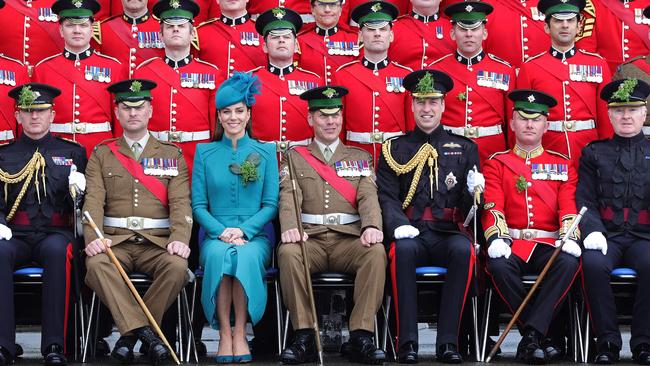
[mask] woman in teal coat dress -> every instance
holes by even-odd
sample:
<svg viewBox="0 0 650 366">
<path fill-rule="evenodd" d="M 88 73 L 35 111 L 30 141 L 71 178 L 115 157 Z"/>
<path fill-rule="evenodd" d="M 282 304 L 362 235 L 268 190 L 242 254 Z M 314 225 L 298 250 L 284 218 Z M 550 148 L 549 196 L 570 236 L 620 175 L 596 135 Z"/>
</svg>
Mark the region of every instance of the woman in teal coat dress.
<svg viewBox="0 0 650 366">
<path fill-rule="evenodd" d="M 220 331 L 220 339 L 217 363 L 243 363 L 252 361 L 246 338 L 245 326 L 248 318 L 254 325 L 261 319 L 266 305 L 267 291 L 264 277 L 266 269 L 269 265 L 273 248 L 262 228 L 277 215 L 279 185 L 278 166 L 274 145 L 262 143 L 251 137 L 251 107 L 255 101 L 254 94 L 259 94 L 259 83 L 256 78 L 246 73 L 236 73 L 222 84 L 216 94 L 217 116 L 218 122 L 214 142 L 197 145 L 195 156 L 192 182 L 192 205 L 194 217 L 206 232 L 206 238 L 201 248 L 200 261 L 205 271 L 201 298 L 206 317 L 212 327 Z"/>
</svg>

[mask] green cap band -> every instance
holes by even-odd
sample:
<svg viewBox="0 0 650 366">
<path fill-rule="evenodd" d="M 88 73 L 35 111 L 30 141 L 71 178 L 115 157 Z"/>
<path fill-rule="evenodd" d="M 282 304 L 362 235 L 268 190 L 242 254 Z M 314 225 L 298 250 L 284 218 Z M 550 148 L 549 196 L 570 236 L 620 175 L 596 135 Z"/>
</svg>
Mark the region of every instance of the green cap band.
<svg viewBox="0 0 650 366">
<path fill-rule="evenodd" d="M 461 13 L 456 13 L 452 16 L 452 20 L 458 22 L 472 22 L 472 23 L 485 20 L 486 18 L 486 14 L 481 12 L 459 12 Z"/>
<path fill-rule="evenodd" d="M 536 112 L 546 114 L 548 114 L 549 108 L 547 105 L 538 103 L 534 103 L 522 101 L 516 101 L 514 104 L 514 109 L 516 110 L 520 110 L 530 112 Z"/>
<path fill-rule="evenodd" d="M 284 20 L 279 20 L 268 23 L 263 29 L 263 35 L 265 35 L 270 31 L 277 29 L 291 29 L 295 34 L 296 32 L 295 26 L 292 22 Z"/>
<path fill-rule="evenodd" d="M 89 18 L 93 16 L 93 14 L 92 10 L 84 8 L 81 8 L 77 9 L 66 9 L 61 11 L 58 15 L 61 18 Z"/>
<path fill-rule="evenodd" d="M 151 98 L 152 96 L 150 90 L 142 90 L 144 91 L 134 92 L 125 92 L 115 93 L 115 99 L 118 103 L 119 102 L 123 100 L 129 100 L 138 99 Z"/>
<path fill-rule="evenodd" d="M 160 19 L 176 18 L 193 19 L 193 13 L 187 10 L 181 9 L 170 9 L 165 11 L 161 12 L 160 17 Z"/>
<path fill-rule="evenodd" d="M 574 5 L 569 3 L 563 4 L 565 3 L 561 3 L 550 7 L 546 10 L 545 15 L 550 15 L 558 13 L 580 13 L 580 9 Z"/>
<path fill-rule="evenodd" d="M 383 12 L 372 12 L 364 16 L 359 19 L 359 25 L 363 25 L 364 23 L 373 22 L 379 22 L 384 21 L 391 22 L 393 19 L 390 15 Z"/>
<path fill-rule="evenodd" d="M 343 103 L 342 102 L 342 98 L 334 98 L 328 99 L 330 98 L 326 99 L 312 99 L 308 101 L 308 106 L 310 110 L 312 109 L 331 108 L 342 107 Z"/>
</svg>

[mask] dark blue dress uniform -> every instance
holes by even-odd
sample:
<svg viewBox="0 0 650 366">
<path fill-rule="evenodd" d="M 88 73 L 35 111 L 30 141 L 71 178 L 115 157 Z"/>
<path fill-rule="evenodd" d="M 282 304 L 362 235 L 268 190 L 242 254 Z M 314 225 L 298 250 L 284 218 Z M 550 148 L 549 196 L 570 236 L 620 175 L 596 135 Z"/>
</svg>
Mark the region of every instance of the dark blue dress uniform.
<svg viewBox="0 0 650 366">
<path fill-rule="evenodd" d="M 637 290 L 634 303 L 630 345 L 637 363 L 650 364 L 650 294 L 650 249 L 650 163 L 650 142 L 640 132 L 631 138 L 616 135 L 611 139 L 595 141 L 584 147 L 579 169 L 579 180 L 576 193 L 576 206 L 585 206 L 589 209 L 581 222 L 581 230 L 586 249 L 589 234 L 600 232 L 606 237 L 606 250 L 585 250 L 582 257 L 584 290 L 586 294 L 594 332 L 597 338 L 597 362 L 616 361 L 622 344 L 613 292 L 609 283 L 612 270 L 618 267 L 633 268 L 637 273 Z M 609 102 L 609 107 L 628 105 L 644 106 L 650 91 L 650 85 L 640 80 L 626 79 L 612 82 L 604 88 L 601 97 Z M 612 95 L 624 90 L 631 91 L 626 100 L 618 100 Z"/>
<path fill-rule="evenodd" d="M 86 165 L 85 149 L 78 144 L 47 134 L 39 140 L 33 140 L 23 133 L 16 141 L 0 147 L 0 166 L 3 186 L 7 174 L 15 174 L 21 171 L 30 161 L 37 150 L 42 156 L 40 161 L 44 166 L 39 167 L 28 180 L 27 189 L 12 215 L 14 205 L 21 193 L 25 180 L 12 184 L 7 184 L 5 193 L 0 190 L 0 223 L 10 228 L 14 236 L 9 240 L 0 240 L 0 345 L 13 356 L 15 352 L 14 290 L 13 273 L 15 269 L 29 265 L 34 262 L 43 268 L 42 311 L 42 333 L 41 348 L 44 355 L 52 352 L 51 345 L 64 346 L 65 323 L 67 306 L 67 295 L 70 289 L 70 284 L 68 276 L 72 251 L 73 234 L 71 229 L 73 204 L 69 191 L 68 180 L 72 164 L 76 165 L 77 171 L 83 172 Z M 33 86 L 33 91 L 39 91 L 38 87 Z M 63 348 L 55 352 L 61 353 Z"/>
<path fill-rule="evenodd" d="M 391 241 L 396 228 L 409 224 L 421 231 L 416 238 L 395 240 L 389 250 L 389 264 L 398 328 L 398 350 L 401 360 L 408 352 L 417 354 L 418 331 L 417 326 L 417 291 L 415 267 L 433 265 L 448 268 L 440 304 L 436 338 L 438 359 L 448 362 L 444 357 L 449 345 L 457 346 L 461 314 L 469 288 L 474 261 L 473 249 L 468 235 L 461 231 L 464 218 L 472 206 L 473 199 L 467 190 L 466 177 L 469 170 L 479 166 L 478 147 L 471 139 L 447 133 L 440 124 L 429 135 L 416 126 L 413 131 L 384 143 L 377 170 L 377 182 L 385 232 Z M 393 169 L 396 164 L 405 164 L 420 154 L 421 148 L 430 149 L 427 144 L 434 148 L 437 153 L 437 159 L 425 158 L 425 165 L 414 188 L 411 188 L 416 171 L 398 172 Z M 404 86 L 410 90 L 409 76 L 430 71 L 436 81 L 443 79 L 441 71 L 421 70 L 410 74 L 404 81 Z M 453 83 L 449 78 L 449 84 L 443 89 L 451 90 Z"/>
</svg>

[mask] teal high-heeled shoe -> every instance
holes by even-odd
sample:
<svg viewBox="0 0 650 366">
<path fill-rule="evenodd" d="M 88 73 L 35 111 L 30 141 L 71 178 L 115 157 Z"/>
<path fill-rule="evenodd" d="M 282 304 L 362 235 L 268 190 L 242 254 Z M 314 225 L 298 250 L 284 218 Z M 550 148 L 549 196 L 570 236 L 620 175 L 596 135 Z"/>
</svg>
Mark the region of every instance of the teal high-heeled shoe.
<svg viewBox="0 0 650 366">
<path fill-rule="evenodd" d="M 240 363 L 238 364 L 250 363 L 252 360 L 252 355 L 250 354 L 246 354 L 242 355 L 234 355 L 233 358 L 233 363 Z"/>
<path fill-rule="evenodd" d="M 230 364 L 234 363 L 234 356 L 232 355 L 217 355 L 215 359 L 216 363 L 219 364 Z"/>
</svg>

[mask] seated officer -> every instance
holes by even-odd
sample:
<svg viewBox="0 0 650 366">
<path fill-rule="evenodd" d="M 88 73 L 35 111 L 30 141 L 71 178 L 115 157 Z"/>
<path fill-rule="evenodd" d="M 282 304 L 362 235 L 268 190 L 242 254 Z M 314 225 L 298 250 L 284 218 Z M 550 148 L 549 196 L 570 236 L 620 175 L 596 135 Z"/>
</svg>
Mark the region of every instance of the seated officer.
<svg viewBox="0 0 650 366">
<path fill-rule="evenodd" d="M 45 365 L 65 365 L 64 344 L 67 292 L 69 285 L 67 271 L 70 265 L 67 256 L 73 245 L 74 236 L 71 229 L 73 206 L 73 195 L 82 194 L 85 186 L 84 172 L 86 164 L 85 149 L 76 143 L 52 136 L 48 130 L 54 118 L 53 99 L 61 93 L 59 89 L 43 84 L 32 83 L 14 87 L 8 95 L 16 100 L 16 111 L 14 115 L 23 132 L 16 141 L 0 147 L 0 181 L 5 188 L 4 194 L 0 194 L 0 306 L 0 365 L 12 364 L 16 354 L 15 343 L 14 298 L 13 273 L 15 269 L 29 265 L 34 262 L 43 267 L 41 351 L 45 358 Z"/>
<path fill-rule="evenodd" d="M 523 274 L 540 272 L 554 252 L 554 247 L 565 234 L 576 215 L 575 194 L 577 175 L 574 166 L 566 156 L 543 148 L 541 139 L 548 128 L 548 110 L 558 102 L 549 95 L 538 91 L 520 89 L 512 92 L 507 96 L 515 103 L 511 127 L 516 138 L 513 149 L 493 154 L 486 162 L 483 170 L 486 182 L 482 220 L 488 245 L 488 256 L 487 269 L 498 292 L 512 313 L 518 309 L 527 292 L 521 280 Z M 561 340 L 546 342 L 544 337 L 555 313 L 560 307 L 579 270 L 580 247 L 576 242 L 578 235 L 573 234 L 566 242 L 547 274 L 535 300 L 528 304 L 519 319 L 524 331 L 517 352 L 517 358 L 528 363 L 537 364 L 555 360 L 561 356 Z"/>
<path fill-rule="evenodd" d="M 613 292 L 609 283 L 612 270 L 618 267 L 633 268 L 637 273 L 637 290 L 634 303 L 630 344 L 634 360 L 640 364 L 650 365 L 650 299 L 648 271 L 650 267 L 650 197 L 648 190 L 650 175 L 647 164 L 650 153 L 650 141 L 646 140 L 641 130 L 647 114 L 647 98 L 650 93 L 650 84 L 638 79 L 625 79 L 612 82 L 605 86 L 600 95 L 608 104 L 608 114 L 615 133 L 612 139 L 595 141 L 584 148 L 579 170 L 579 181 L 576 193 L 577 206 L 585 206 L 589 209 L 581 222 L 584 249 L 582 263 L 583 267 L 584 289 L 597 342 L 595 363 L 606 364 L 617 362 L 622 344 L 621 334 L 618 328 L 617 313 Z"/>
<path fill-rule="evenodd" d="M 285 154 L 281 167 L 280 199 L 279 206 L 282 245 L 278 248 L 278 260 L 284 301 L 288 309 L 295 332 L 295 341 L 282 352 L 282 362 L 292 364 L 316 361 L 316 355 L 313 322 L 308 297 L 296 212 L 292 195 L 297 193 L 300 206 L 299 210 L 304 227 L 304 238 L 311 272 L 335 271 L 355 274 L 354 306 L 349 319 L 350 341 L 347 355 L 354 361 L 372 364 L 382 363 L 385 359 L 384 351 L 375 347 L 372 337 L 375 316 L 381 304 L 384 289 L 386 257 L 382 243 L 381 218 L 371 158 L 364 150 L 344 145 L 339 139 L 342 123 L 342 97 L 349 92 L 343 87 L 331 86 L 312 89 L 302 94 L 301 98 L 308 101 L 309 111 L 308 120 L 314 131 L 315 139 L 308 147 L 297 147 L 289 151 L 297 177 L 289 177 L 289 160 Z M 297 179 L 297 192 L 293 192 L 291 178 Z"/>
<path fill-rule="evenodd" d="M 404 80 L 404 87 L 412 93 L 411 106 L 416 122 L 416 128 L 406 135 L 388 141 L 383 144 L 377 172 L 377 182 L 386 231 L 394 242 L 389 251 L 391 277 L 398 321 L 398 363 L 418 363 L 417 295 L 415 267 L 426 265 L 445 266 L 448 270 L 440 304 L 437 337 L 437 360 L 447 363 L 459 363 L 463 360 L 458 350 L 459 329 L 462 311 L 469 288 L 474 261 L 474 252 L 468 235 L 459 229 L 471 207 L 475 188 L 482 190 L 483 176 L 475 171 L 479 166 L 477 145 L 467 138 L 454 135 L 446 131 L 440 123 L 441 116 L 445 108 L 444 95 L 454 87 L 452 79 L 441 71 L 426 69 L 410 73 Z"/>
<path fill-rule="evenodd" d="M 111 355 L 123 363 L 133 361 L 133 346 L 139 338 L 146 347 L 152 363 L 161 362 L 169 356 L 168 350 L 153 332 L 145 315 L 105 252 L 107 245 L 112 247 L 116 258 L 127 272 L 139 271 L 153 277 L 153 282 L 142 299 L 159 325 L 166 308 L 172 304 L 187 281 L 187 261 L 190 251 L 188 245 L 192 223 L 191 209 L 189 203 L 189 179 L 186 165 L 180 149 L 171 143 L 158 141 L 149 133 L 147 126 L 153 112 L 151 104 L 151 90 L 157 85 L 149 80 L 133 79 L 115 83 L 108 88 L 115 96 L 115 113 L 124 131 L 123 137 L 104 141 L 95 148 L 88 165 L 88 190 L 84 206 L 106 237 L 105 242 L 97 238 L 90 226 L 85 226 L 84 234 L 86 243 L 87 265 L 86 282 L 109 308 L 121 335 Z"/>
</svg>

